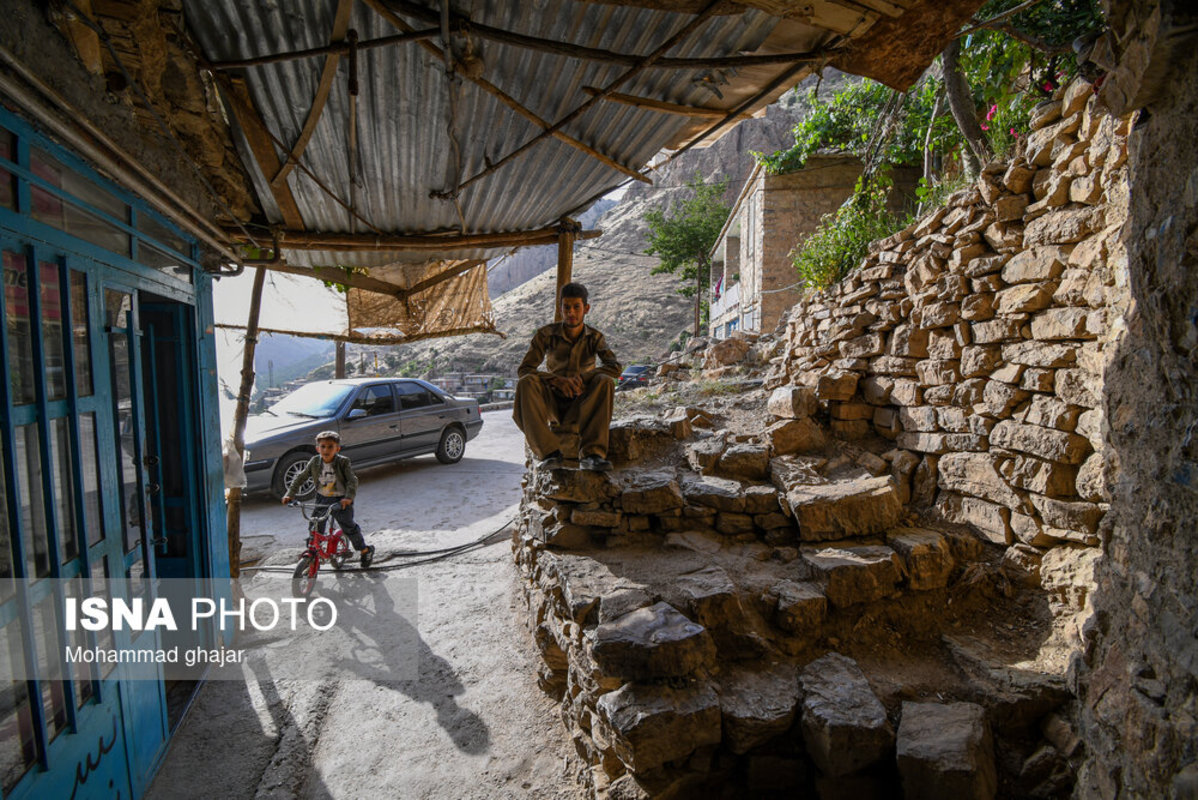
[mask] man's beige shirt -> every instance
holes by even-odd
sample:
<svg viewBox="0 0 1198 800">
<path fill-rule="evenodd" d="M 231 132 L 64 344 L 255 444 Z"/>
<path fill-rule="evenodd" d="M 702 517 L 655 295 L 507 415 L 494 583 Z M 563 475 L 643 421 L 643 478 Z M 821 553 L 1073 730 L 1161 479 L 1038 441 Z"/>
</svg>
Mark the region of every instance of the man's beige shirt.
<svg viewBox="0 0 1198 800">
<path fill-rule="evenodd" d="M 617 379 L 623 370 L 614 353 L 608 346 L 602 333 L 587 325 L 576 340 L 571 340 L 566 336 L 564 323 L 554 323 L 540 328 L 533 337 L 529 349 L 518 370 L 518 376 L 533 375 L 567 377 L 586 376 L 595 371 Z M 544 359 L 547 370 L 541 370 L 540 365 Z M 596 357 L 600 360 L 601 366 L 595 367 Z"/>
</svg>

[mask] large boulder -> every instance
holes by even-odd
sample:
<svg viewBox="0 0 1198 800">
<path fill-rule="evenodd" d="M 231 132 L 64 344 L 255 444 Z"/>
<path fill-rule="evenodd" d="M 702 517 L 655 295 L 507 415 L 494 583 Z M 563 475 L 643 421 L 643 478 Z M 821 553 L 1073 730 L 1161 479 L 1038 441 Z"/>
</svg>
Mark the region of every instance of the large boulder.
<svg viewBox="0 0 1198 800">
<path fill-rule="evenodd" d="M 726 476 L 751 480 L 765 479 L 769 472 L 769 452 L 768 447 L 762 445 L 746 444 L 737 444 L 726 449 L 720 457 L 716 467 L 717 471 Z"/>
<path fill-rule="evenodd" d="M 786 419 L 804 419 L 815 413 L 818 408 L 818 402 L 814 393 L 809 387 L 791 385 L 775 389 L 767 401 L 767 411 L 774 416 Z"/>
<path fill-rule="evenodd" d="M 765 438 L 769 443 L 774 455 L 782 455 L 817 451 L 823 449 L 826 443 L 826 437 L 821 427 L 811 417 L 801 419 L 783 419 L 768 427 L 765 432 Z"/>
<path fill-rule="evenodd" d="M 714 369 L 739 363 L 743 361 L 752 344 L 744 340 L 735 337 L 719 341 L 705 350 L 703 365 L 705 369 Z"/>
<path fill-rule="evenodd" d="M 681 490 L 671 471 L 635 473 L 626 478 L 619 500 L 622 508 L 625 512 L 633 514 L 658 514 L 683 507 L 685 503 Z"/>
<path fill-rule="evenodd" d="M 887 537 L 887 542 L 903 560 L 910 589 L 927 590 L 945 587 L 955 565 L 950 543 L 942 533 L 933 530 L 913 528 L 900 528 L 892 531 Z"/>
</svg>

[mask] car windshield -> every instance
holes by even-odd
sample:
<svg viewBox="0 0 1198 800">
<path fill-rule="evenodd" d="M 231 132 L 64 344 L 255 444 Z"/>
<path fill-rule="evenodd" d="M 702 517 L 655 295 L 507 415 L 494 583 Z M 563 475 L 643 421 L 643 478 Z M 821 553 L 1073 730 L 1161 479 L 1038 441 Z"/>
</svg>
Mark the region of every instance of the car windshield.
<svg viewBox="0 0 1198 800">
<path fill-rule="evenodd" d="M 648 371 L 651 367 L 644 365 L 635 365 L 627 368 L 623 374 L 630 375 L 637 375 Z"/>
<path fill-rule="evenodd" d="M 353 385 L 325 383 L 312 383 L 301 387 L 276 403 L 269 408 L 269 413 L 280 415 L 286 414 L 319 418 L 332 416 L 348 395 L 354 391 Z"/>
</svg>

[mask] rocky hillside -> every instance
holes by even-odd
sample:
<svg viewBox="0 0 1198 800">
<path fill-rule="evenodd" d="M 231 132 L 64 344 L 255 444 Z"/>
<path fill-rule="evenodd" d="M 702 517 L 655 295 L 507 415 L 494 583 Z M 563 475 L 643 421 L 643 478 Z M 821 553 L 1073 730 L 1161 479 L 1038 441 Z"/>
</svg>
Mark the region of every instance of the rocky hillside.
<svg viewBox="0 0 1198 800">
<path fill-rule="evenodd" d="M 557 258 L 557 245 L 552 245 L 522 248 L 507 258 L 491 262 L 488 266 L 488 288 L 492 301 L 548 269 L 555 267 Z M 615 205 L 616 201 L 605 198 L 600 200 L 577 219 L 584 229 L 594 228 L 600 217 Z"/>
</svg>

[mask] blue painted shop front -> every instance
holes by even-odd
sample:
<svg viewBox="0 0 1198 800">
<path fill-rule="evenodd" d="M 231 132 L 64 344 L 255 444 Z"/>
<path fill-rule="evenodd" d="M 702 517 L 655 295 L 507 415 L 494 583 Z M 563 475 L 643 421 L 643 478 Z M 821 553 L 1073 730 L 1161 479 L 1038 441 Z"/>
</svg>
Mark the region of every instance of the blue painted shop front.
<svg viewBox="0 0 1198 800">
<path fill-rule="evenodd" d="M 61 679 L 11 680 L 0 688 L 0 796 L 7 798 L 138 798 L 143 794 L 166 749 L 172 727 L 195 686 L 131 678 L 126 665 L 97 665 L 90 675 L 64 660 L 65 645 L 129 647 L 133 637 L 159 636 L 156 631 L 80 634 L 77 642 L 58 642 L 51 616 L 61 612 L 62 579 L 73 579 L 89 593 L 126 591 L 115 579 L 127 579 L 129 591 L 151 597 L 159 578 L 193 579 L 197 594 L 226 595 L 229 570 L 225 532 L 210 276 L 199 267 L 197 244 L 145 202 L 99 176 L 72 153 L 39 134 L 28 122 L 0 107 L 0 250 L 3 260 L 0 341 L 4 370 L 0 399 L 3 408 L 0 531 L 0 626 L 8 644 L 4 658 L 22 658 Z"/>
</svg>

